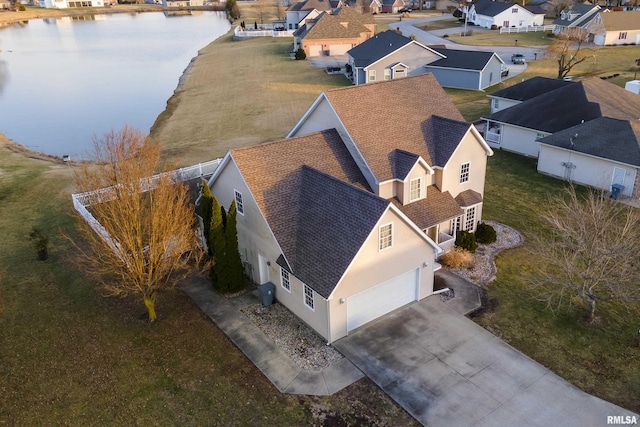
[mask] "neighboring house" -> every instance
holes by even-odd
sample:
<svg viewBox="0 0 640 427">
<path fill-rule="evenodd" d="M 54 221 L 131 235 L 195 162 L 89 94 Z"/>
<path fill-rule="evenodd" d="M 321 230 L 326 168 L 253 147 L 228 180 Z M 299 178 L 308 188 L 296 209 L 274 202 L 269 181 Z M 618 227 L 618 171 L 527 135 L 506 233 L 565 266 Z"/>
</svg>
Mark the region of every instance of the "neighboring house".
<svg viewBox="0 0 640 427">
<path fill-rule="evenodd" d="M 488 95 L 491 103 L 491 113 L 495 113 L 541 95 L 573 83 L 559 79 L 554 79 L 543 77 L 534 77 L 514 85 Z"/>
<path fill-rule="evenodd" d="M 640 120 L 640 97 L 618 86 L 598 78 L 593 78 L 564 86 L 492 114 L 485 118 L 487 122 L 485 137 L 490 146 L 507 150 L 533 157 L 538 157 L 540 148 L 539 139 L 585 122 L 604 117 L 626 120 Z"/>
<path fill-rule="evenodd" d="M 556 6 L 552 0 L 530 0 L 526 5 L 527 10 L 535 14 L 543 14 L 545 17 L 554 18 L 556 17 Z"/>
<path fill-rule="evenodd" d="M 398 13 L 400 9 L 401 9 L 406 6 L 405 5 L 404 0 L 381 0 L 382 5 L 381 12 L 384 13 Z"/>
<path fill-rule="evenodd" d="M 363 14 L 347 7 L 341 7 L 332 12 L 324 12 L 314 19 L 308 21 L 294 32 L 294 51 L 302 47 L 308 57 L 313 57 L 345 54 L 349 50 L 373 36 L 375 32 L 375 23 L 372 14 Z"/>
<path fill-rule="evenodd" d="M 460 5 L 461 4 L 457 1 L 449 0 L 439 0 L 435 1 L 435 8 L 436 10 L 445 11 L 449 11 L 451 12 L 457 9 Z"/>
<path fill-rule="evenodd" d="M 560 15 L 553 23 L 554 26 L 553 33 L 557 35 L 562 34 L 570 36 L 580 36 L 581 34 L 588 35 L 589 31 L 586 29 L 590 23 L 599 13 L 601 9 L 600 6 L 583 3 L 574 5 L 571 9 L 566 9 L 561 11 Z"/>
<path fill-rule="evenodd" d="M 605 45 L 609 46 L 633 44 L 640 45 L 640 11 L 629 11 L 625 12 L 611 12 L 601 13 L 596 16 L 589 25 L 589 31 L 593 36 L 593 42 L 597 45 Z"/>
<path fill-rule="evenodd" d="M 378 34 L 347 52 L 351 73 L 350 78 L 355 85 L 378 81 L 395 79 L 425 73 L 425 64 L 444 57 L 432 49 L 416 41 L 403 36 L 392 30 L 388 30 Z"/>
<path fill-rule="evenodd" d="M 286 18 L 286 30 L 295 30 L 302 26 L 306 20 L 310 20 L 316 18 L 322 11 L 330 11 L 337 7 L 338 5 L 336 1 L 322 0 L 307 0 L 303 1 L 297 2 L 287 8 L 285 12 Z"/>
<path fill-rule="evenodd" d="M 347 52 L 349 58 L 348 63 L 351 68 L 350 78 L 356 85 L 383 80 L 389 80 L 431 72 L 436 78 L 441 86 L 475 90 L 481 90 L 501 81 L 501 68 L 504 63 L 495 53 L 491 52 L 457 50 L 437 48 L 431 48 L 401 35 L 392 30 L 388 30 L 378 34 L 365 42 Z"/>
<path fill-rule="evenodd" d="M 511 3 L 496 2 L 489 0 L 480 0 L 469 8 L 469 14 L 468 21 L 476 25 L 486 28 L 490 28 L 495 25 L 497 28 L 504 27 L 522 27 L 543 25 L 544 16 L 540 14 L 537 15 L 531 12 L 524 7 L 517 4 Z"/>
<path fill-rule="evenodd" d="M 382 0 L 341 0 L 341 6 L 346 6 L 356 10 L 361 13 L 365 13 L 376 14 L 381 13 L 382 9 Z"/>
<path fill-rule="evenodd" d="M 434 48 L 434 50 L 445 57 L 436 60 L 425 65 L 425 70 L 434 74 L 440 84 L 444 87 L 477 90 L 481 90 L 498 83 L 502 82 L 501 69 L 504 63 L 500 57 L 494 52 L 461 50 Z"/>
<path fill-rule="evenodd" d="M 199 6 L 203 6 L 204 4 L 204 0 L 162 0 L 162 5 L 165 7 L 182 7 Z"/>
<path fill-rule="evenodd" d="M 640 198 L 640 142 L 640 123 L 636 120 L 623 120 L 601 117 L 541 139 L 538 163 L 538 171 L 562 179 L 608 191 L 612 191 L 612 185 L 617 184 L 623 186 L 621 193 L 623 197 Z"/>
<path fill-rule="evenodd" d="M 212 192 L 227 207 L 234 198 L 238 207 L 237 227 L 240 252 L 253 280 L 259 283 L 273 282 L 276 286 L 276 299 L 310 326 L 330 343 L 346 335 L 351 331 L 395 309 L 433 294 L 433 275 L 438 266 L 436 259 L 446 247 L 451 247 L 457 228 L 474 230 L 481 217 L 487 156 L 493 153 L 474 127 L 465 123 L 453 104 L 430 74 L 410 78 L 333 90 L 320 94 L 285 140 L 229 151 L 209 182 Z M 386 112 L 403 110 L 402 126 L 397 126 L 397 116 Z"/>
<path fill-rule="evenodd" d="M 42 8 L 56 8 L 60 9 L 69 8 L 92 7 L 104 7 L 104 1 L 102 0 L 39 0 L 39 6 Z"/>
</svg>

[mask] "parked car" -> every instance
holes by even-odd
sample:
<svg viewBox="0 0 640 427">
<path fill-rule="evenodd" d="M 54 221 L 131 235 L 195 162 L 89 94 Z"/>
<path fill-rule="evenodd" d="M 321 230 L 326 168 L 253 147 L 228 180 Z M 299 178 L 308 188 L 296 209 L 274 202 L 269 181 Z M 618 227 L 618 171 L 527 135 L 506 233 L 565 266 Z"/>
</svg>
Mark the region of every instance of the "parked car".
<svg viewBox="0 0 640 427">
<path fill-rule="evenodd" d="M 404 7 L 398 10 L 399 13 L 408 13 L 412 12 L 412 8 L 410 7 Z"/>
<path fill-rule="evenodd" d="M 509 73 L 509 69 L 507 65 L 506 64 L 502 64 L 501 67 L 501 77 L 507 77 Z"/>
<path fill-rule="evenodd" d="M 516 53 L 512 55 L 511 60 L 513 64 L 525 64 L 526 62 L 524 54 L 520 53 Z"/>
</svg>

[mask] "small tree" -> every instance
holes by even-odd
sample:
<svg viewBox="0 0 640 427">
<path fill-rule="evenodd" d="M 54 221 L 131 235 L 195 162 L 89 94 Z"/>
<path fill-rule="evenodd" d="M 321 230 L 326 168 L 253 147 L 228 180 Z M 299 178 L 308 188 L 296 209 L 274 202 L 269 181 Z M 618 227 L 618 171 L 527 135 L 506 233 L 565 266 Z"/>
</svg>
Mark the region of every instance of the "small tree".
<svg viewBox="0 0 640 427">
<path fill-rule="evenodd" d="M 219 203 L 217 198 L 213 195 L 212 202 L 212 207 L 211 222 L 209 230 L 210 235 L 209 240 L 210 244 L 209 251 L 213 261 L 210 271 L 211 282 L 216 289 L 219 283 L 224 283 L 224 276 L 226 269 L 225 260 L 226 262 L 225 253 L 224 222 L 222 213 L 223 209 Z"/>
<path fill-rule="evenodd" d="M 584 197 L 579 196 L 574 187 L 570 185 L 561 195 L 552 198 L 547 209 L 541 213 L 542 220 L 549 228 L 550 235 L 539 235 L 533 238 L 532 253 L 541 260 L 535 263 L 535 270 L 530 280 L 540 298 L 548 303 L 549 307 L 556 308 L 579 301 L 587 305 L 590 321 L 595 320 L 596 302 L 601 301 L 618 300 L 624 303 L 640 299 L 637 275 L 640 264 L 636 255 L 640 237 L 640 213 L 637 209 L 612 201 L 598 190 L 589 190 Z"/>
<path fill-rule="evenodd" d="M 567 76 L 574 67 L 588 59 L 596 56 L 591 53 L 585 53 L 582 49 L 582 45 L 587 41 L 588 33 L 580 28 L 575 29 L 569 29 L 570 32 L 558 35 L 554 41 L 547 47 L 547 53 L 557 59 L 558 67 L 557 79 L 561 79 Z"/>
<path fill-rule="evenodd" d="M 207 182 L 206 180 L 202 180 L 202 191 L 200 203 L 201 214 L 203 222 L 203 232 L 208 249 L 210 256 L 211 254 L 210 233 L 212 216 L 213 202 L 213 197 Z"/>
<path fill-rule="evenodd" d="M 295 59 L 298 60 L 305 60 L 306 58 L 306 54 L 303 48 L 301 47 L 299 47 L 295 54 Z"/>
<path fill-rule="evenodd" d="M 497 235 L 495 229 L 491 225 L 481 222 L 477 227 L 475 234 L 476 239 L 477 243 L 486 244 L 494 243 L 497 239 Z"/>
<path fill-rule="evenodd" d="M 111 295 L 140 295 L 147 309 L 150 322 L 156 320 L 155 303 L 158 292 L 174 285 L 191 271 L 190 263 L 199 261 L 201 252 L 196 235 L 193 206 L 187 188 L 183 183 L 174 181 L 171 174 L 160 175 L 153 181 L 147 179 L 160 171 L 161 148 L 142 133 L 126 126 L 119 132 L 110 131 L 100 139 L 95 138 L 95 162 L 83 163 L 75 176 L 77 186 L 82 193 L 100 189 L 106 190 L 94 195 L 90 209 L 102 228 L 100 232 L 95 232 L 91 225 L 79 217 L 78 227 L 84 243 L 77 242 L 75 246 L 82 251 L 81 257 L 89 273 L 93 273 Z M 85 251 L 85 241 L 89 244 L 89 249 Z M 168 169 L 173 169 L 172 165 L 164 165 Z"/>
<path fill-rule="evenodd" d="M 234 198 L 228 212 L 225 230 L 225 239 L 226 243 L 225 247 L 227 260 L 226 261 L 226 268 L 228 268 L 228 281 L 227 286 L 228 292 L 236 292 L 242 290 L 244 287 L 244 270 L 238 247 L 237 230 L 237 213 L 236 202 Z"/>
<path fill-rule="evenodd" d="M 225 6 L 227 13 L 231 19 L 235 20 L 239 18 L 241 16 L 239 8 L 238 8 L 236 0 L 228 0 Z"/>
</svg>

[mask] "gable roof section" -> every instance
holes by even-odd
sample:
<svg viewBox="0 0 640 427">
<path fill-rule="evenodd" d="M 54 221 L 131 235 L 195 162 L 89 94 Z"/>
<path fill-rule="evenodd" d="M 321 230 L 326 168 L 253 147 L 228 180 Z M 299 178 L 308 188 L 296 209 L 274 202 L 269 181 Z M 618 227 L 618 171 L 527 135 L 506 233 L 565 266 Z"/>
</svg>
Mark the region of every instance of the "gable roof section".
<svg viewBox="0 0 640 427">
<path fill-rule="evenodd" d="M 286 229 L 275 235 L 286 233 L 288 238 L 279 241 L 295 276 L 310 286 L 325 299 L 329 296 L 389 205 L 389 201 L 307 166 L 303 166 L 282 183 L 287 189 L 287 198 L 291 198 L 291 205 L 287 208 L 289 215 L 297 218 L 292 222 L 288 221 L 284 225 Z"/>
<path fill-rule="evenodd" d="M 484 69 L 488 63 L 495 54 L 494 52 L 480 51 L 471 51 L 450 49 L 434 48 L 434 50 L 445 56 L 442 58 L 426 65 L 429 66 L 441 67 L 459 69 L 480 71 Z"/>
<path fill-rule="evenodd" d="M 551 24 L 568 27 L 583 27 L 591 21 L 597 14 L 596 12 L 601 9 L 598 5 L 584 4 L 576 4 L 569 10 L 564 10 L 561 12 L 570 12 L 566 19 L 562 19 L 562 15 L 553 21 Z M 573 19 L 569 19 L 569 17 L 577 14 Z"/>
<path fill-rule="evenodd" d="M 595 78 L 572 84 L 539 96 L 522 103 L 489 115 L 487 119 L 494 121 L 516 125 L 521 127 L 553 133 L 563 130 L 575 125 L 595 119 L 602 116 L 626 120 L 640 119 L 640 97 L 613 84 L 600 79 Z"/>
<path fill-rule="evenodd" d="M 431 159 L 430 166 L 444 167 L 447 163 L 466 133 L 469 129 L 469 125 L 466 123 L 438 116 L 432 116 L 423 123 L 423 132 L 426 137 L 427 150 L 430 154 Z"/>
<path fill-rule="evenodd" d="M 440 192 L 433 184 L 427 187 L 427 195 L 425 199 L 417 201 L 404 205 L 395 197 L 391 199 L 391 202 L 414 223 L 419 228 L 423 230 L 458 216 L 462 214 L 463 212 L 459 205 L 449 192 Z"/>
<path fill-rule="evenodd" d="M 391 163 L 393 167 L 393 177 L 400 180 L 404 180 L 420 157 L 416 155 L 403 150 L 396 149 L 389 154 Z"/>
<path fill-rule="evenodd" d="M 517 5 L 510 3 L 499 2 L 487 0 L 479 0 L 475 5 L 476 14 L 480 15 L 489 16 L 493 17 L 506 10 Z"/>
<path fill-rule="evenodd" d="M 356 67 L 363 67 L 377 61 L 404 46 L 412 42 L 412 40 L 397 33 L 391 29 L 378 34 L 348 51 L 347 54 L 354 59 Z"/>
<path fill-rule="evenodd" d="M 468 207 L 477 204 L 482 203 L 483 199 L 481 194 L 473 190 L 469 189 L 462 192 L 455 198 L 456 202 L 462 207 Z"/>
<path fill-rule="evenodd" d="M 573 82 L 561 80 L 562 79 L 554 79 L 537 76 L 506 88 L 489 95 L 490 97 L 510 99 L 518 101 L 525 101 L 568 85 L 573 84 Z"/>
<path fill-rule="evenodd" d="M 434 159 L 428 148 L 428 139 L 431 133 L 425 133 L 428 120 L 436 114 L 453 122 L 457 122 L 469 128 L 462 116 L 432 74 L 428 73 L 421 75 L 399 79 L 331 90 L 326 92 L 325 96 L 329 101 L 375 176 L 380 183 L 394 178 L 394 166 L 388 155 L 395 149 L 400 149 L 417 155 L 423 158 L 429 166 L 434 166 Z M 402 111 L 402 119 L 398 119 L 397 115 L 388 113 Z"/>
<path fill-rule="evenodd" d="M 332 13 L 324 13 L 317 18 L 315 23 L 310 29 L 308 24 L 304 27 L 309 28 L 302 37 L 308 40 L 329 39 L 354 38 L 359 38 L 362 33 L 371 32 L 364 24 L 374 24 L 372 15 L 361 14 L 354 10 L 349 8 L 340 8 Z"/>
<path fill-rule="evenodd" d="M 600 15 L 604 26 L 607 31 L 619 31 L 640 30 L 640 11 L 626 11 L 624 12 L 615 12 L 601 13 Z"/>
<path fill-rule="evenodd" d="M 567 129 L 538 140 L 544 144 L 594 156 L 640 167 L 640 124 L 636 121 L 630 121 L 602 117 Z"/>
</svg>

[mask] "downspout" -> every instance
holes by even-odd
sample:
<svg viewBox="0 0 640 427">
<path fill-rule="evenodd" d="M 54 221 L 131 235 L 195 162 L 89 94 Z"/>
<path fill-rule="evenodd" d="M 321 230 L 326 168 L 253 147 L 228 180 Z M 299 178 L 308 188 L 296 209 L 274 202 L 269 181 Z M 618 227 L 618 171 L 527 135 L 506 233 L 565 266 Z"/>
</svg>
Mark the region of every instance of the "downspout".
<svg viewBox="0 0 640 427">
<path fill-rule="evenodd" d="M 329 345 L 332 343 L 331 334 L 331 323 L 330 319 L 331 315 L 330 308 L 330 301 L 328 298 L 326 307 L 327 311 L 327 336 L 328 342 L 327 340 L 327 345 Z"/>
</svg>

